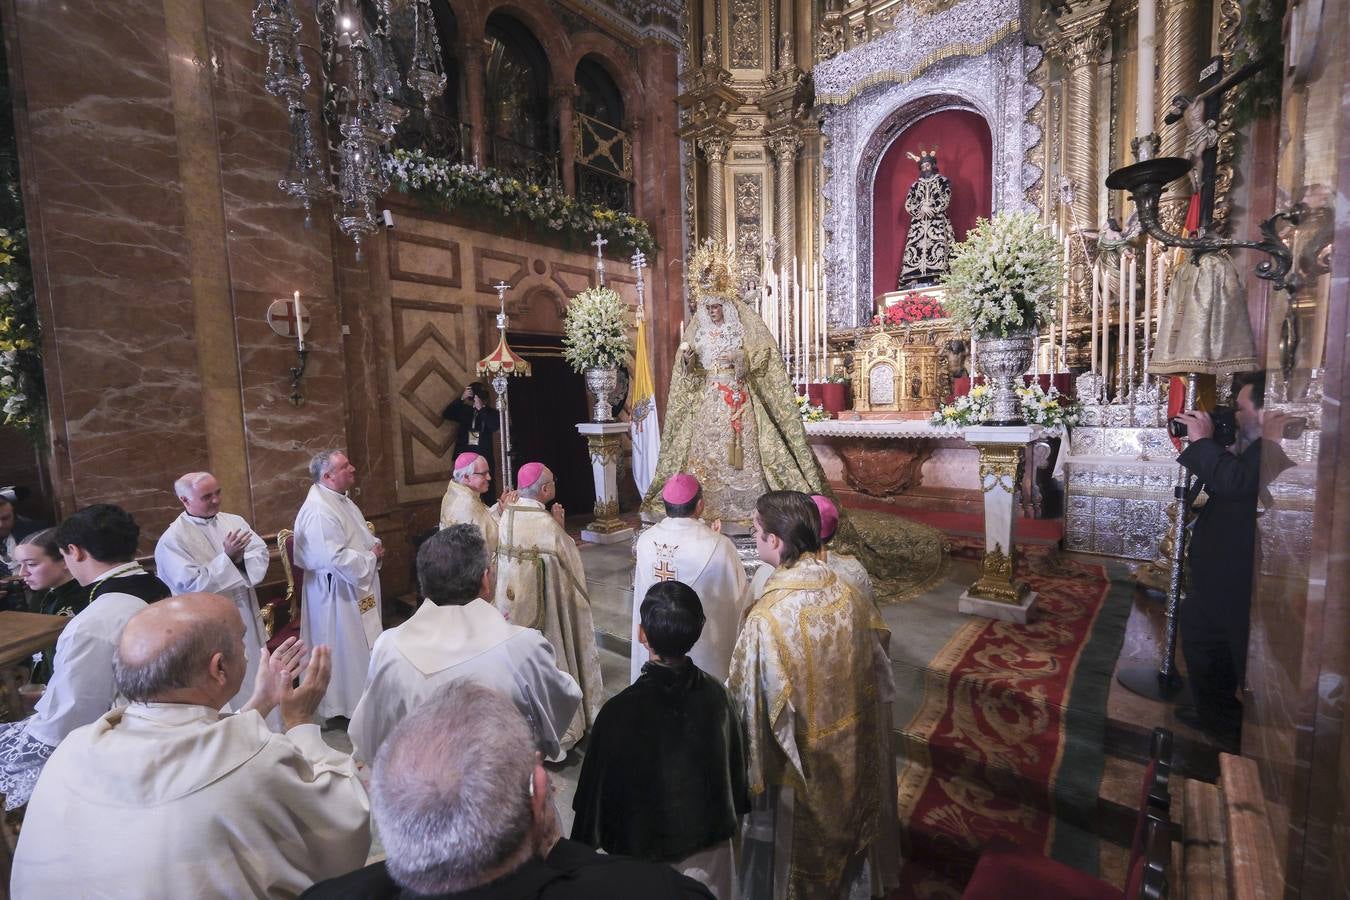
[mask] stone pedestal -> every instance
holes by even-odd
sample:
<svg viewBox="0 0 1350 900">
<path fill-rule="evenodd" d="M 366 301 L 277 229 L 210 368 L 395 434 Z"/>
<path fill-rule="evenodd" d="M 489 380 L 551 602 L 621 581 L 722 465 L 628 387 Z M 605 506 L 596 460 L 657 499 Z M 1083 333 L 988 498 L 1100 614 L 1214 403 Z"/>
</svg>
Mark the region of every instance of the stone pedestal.
<svg viewBox="0 0 1350 900">
<path fill-rule="evenodd" d="M 588 542 L 601 544 L 618 543 L 632 538 L 635 530 L 619 519 L 617 473 L 617 464 L 622 449 L 621 436 L 630 427 L 624 422 L 598 423 L 578 423 L 577 430 L 587 438 L 595 487 L 594 521 L 585 526 L 581 533 L 582 539 Z"/>
<path fill-rule="evenodd" d="M 1027 446 L 1043 436 L 1041 426 L 977 427 L 966 428 L 965 439 L 979 450 L 980 480 L 984 504 L 985 547 L 980 576 L 959 599 L 959 612 L 1024 623 L 1031 617 L 1036 595 L 1013 579 L 1016 555 L 1014 543 L 1014 522 L 1023 461 Z"/>
</svg>

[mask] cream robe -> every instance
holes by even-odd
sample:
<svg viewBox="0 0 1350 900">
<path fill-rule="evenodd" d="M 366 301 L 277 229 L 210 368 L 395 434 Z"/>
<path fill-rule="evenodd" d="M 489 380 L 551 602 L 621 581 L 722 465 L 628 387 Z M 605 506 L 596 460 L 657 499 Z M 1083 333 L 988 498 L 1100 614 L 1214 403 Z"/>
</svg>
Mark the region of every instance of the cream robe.
<svg viewBox="0 0 1350 900">
<path fill-rule="evenodd" d="M 850 555 L 823 549 L 821 555 L 828 567 L 839 577 L 850 584 L 867 602 L 875 604 L 875 596 L 870 577 L 866 569 L 858 559 Z"/>
<path fill-rule="evenodd" d="M 632 603 L 630 682 L 636 681 L 650 655 L 638 640 L 641 604 L 651 586 L 661 580 L 679 580 L 698 593 L 706 621 L 701 636 L 689 654 L 696 666 L 721 681 L 725 681 L 743 610 L 742 604 L 748 583 L 741 560 L 731 540 L 696 518 L 667 517 L 642 533 L 636 541 L 636 563 Z"/>
<path fill-rule="evenodd" d="M 476 524 L 482 533 L 490 553 L 495 553 L 498 542 L 498 524 L 499 506 L 486 507 L 479 494 L 470 487 L 451 480 L 448 484 L 440 509 L 440 528 L 444 529 L 456 524 Z"/>
<path fill-rule="evenodd" d="M 311 647 L 324 643 L 332 649 L 332 680 L 318 711 L 319 717 L 351 716 L 360 698 L 370 658 L 370 649 L 381 630 L 381 592 L 374 547 L 376 542 L 357 506 L 347 497 L 315 483 L 295 519 L 294 561 L 304 570 L 300 637 Z"/>
<path fill-rule="evenodd" d="M 603 687 L 584 567 L 576 544 L 539 501 L 523 498 L 503 511 L 500 522 L 495 603 L 511 623 L 539 630 L 553 647 L 559 667 L 577 680 L 582 692 L 582 703 L 562 739 L 562 751 L 570 749 L 593 723 L 603 702 Z"/>
<path fill-rule="evenodd" d="M 747 614 L 732 660 L 728 688 L 743 711 L 749 742 L 750 779 L 753 807 L 744 836 L 742 890 L 756 898 L 838 898 L 857 875 L 875 844 L 891 846 L 890 835 L 898 836 L 898 822 L 889 820 L 884 794 L 895 794 L 887 711 L 896 691 L 888 655 L 889 632 L 873 606 L 817 559 L 807 554 L 791 566 L 773 571 L 763 594 Z M 895 871 L 889 871 L 880 887 L 893 888 Z"/>
<path fill-rule="evenodd" d="M 463 606 L 439 606 L 427 599 L 407 622 L 382 634 L 375 644 L 365 691 L 348 727 L 357 760 L 372 763 L 383 741 L 401 720 L 435 692 L 450 683 L 469 679 L 509 697 L 532 725 L 540 751 L 553 762 L 562 760 L 561 739 L 581 703 L 581 690 L 571 676 L 558 669 L 551 645 L 539 632 L 506 622 L 498 610 L 481 598 Z"/>
<path fill-rule="evenodd" d="M 297 726 L 283 736 L 270 732 L 255 711 L 221 717 L 215 709 L 185 704 L 138 703 L 112 711 L 69 736 L 52 757 L 30 803 L 14 859 L 12 893 L 15 900 L 89 896 L 176 900 L 183 898 L 294 897 L 317 880 L 333 877 L 363 866 L 370 848 L 369 805 L 352 758 L 325 745 L 316 724 Z"/>
<path fill-rule="evenodd" d="M 212 592 L 231 598 L 238 610 L 245 626 L 244 642 L 247 668 L 240 690 L 230 702 L 235 709 L 241 707 L 251 696 L 262 648 L 268 640 L 260 612 L 255 588 L 265 577 L 269 564 L 269 552 L 264 541 L 242 517 L 222 512 L 209 519 L 193 516 L 183 511 L 168 527 L 155 547 L 156 572 L 175 595 L 191 592 Z M 223 552 L 223 536 L 235 530 L 248 532 L 249 540 L 239 566 Z"/>
</svg>

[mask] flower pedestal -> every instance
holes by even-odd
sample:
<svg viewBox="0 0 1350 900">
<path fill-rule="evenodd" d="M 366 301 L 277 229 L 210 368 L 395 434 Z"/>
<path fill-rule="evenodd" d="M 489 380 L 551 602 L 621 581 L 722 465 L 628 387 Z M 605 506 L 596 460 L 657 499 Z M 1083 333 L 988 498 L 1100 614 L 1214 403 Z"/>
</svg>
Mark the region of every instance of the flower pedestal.
<svg viewBox="0 0 1350 900">
<path fill-rule="evenodd" d="M 958 599 L 958 612 L 1025 624 L 1031 617 L 1038 596 L 1013 579 L 1015 563 L 1014 529 L 1019 483 L 1027 445 L 1043 437 L 1044 428 L 1034 425 L 1005 427 L 973 426 L 965 430 L 965 440 L 980 451 L 980 476 L 984 505 L 985 545 L 980 577 Z"/>
<path fill-rule="evenodd" d="M 617 465 L 622 449 L 621 436 L 630 428 L 627 422 L 592 423 L 587 422 L 576 425 L 578 432 L 586 437 L 591 461 L 595 490 L 594 521 L 584 526 L 580 537 L 589 543 L 608 544 L 631 540 L 635 530 L 619 519 Z"/>
</svg>

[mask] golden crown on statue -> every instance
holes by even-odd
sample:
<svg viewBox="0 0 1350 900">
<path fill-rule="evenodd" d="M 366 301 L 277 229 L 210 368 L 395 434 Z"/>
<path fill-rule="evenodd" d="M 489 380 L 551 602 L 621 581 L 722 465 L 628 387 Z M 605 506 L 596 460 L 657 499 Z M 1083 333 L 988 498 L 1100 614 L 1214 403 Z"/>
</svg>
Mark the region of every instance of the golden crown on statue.
<svg viewBox="0 0 1350 900">
<path fill-rule="evenodd" d="M 710 237 L 696 248 L 689 258 L 686 268 L 686 273 L 693 300 L 697 304 L 714 298 L 725 300 L 741 293 L 741 267 L 735 251 L 726 245 L 715 243 Z"/>
</svg>

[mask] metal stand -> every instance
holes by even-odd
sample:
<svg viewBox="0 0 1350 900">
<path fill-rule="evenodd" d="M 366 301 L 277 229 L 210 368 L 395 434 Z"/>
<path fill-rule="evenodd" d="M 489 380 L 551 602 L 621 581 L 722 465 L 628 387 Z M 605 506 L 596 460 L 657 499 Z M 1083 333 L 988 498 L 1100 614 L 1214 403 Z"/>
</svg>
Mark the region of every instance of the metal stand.
<svg viewBox="0 0 1350 900">
<path fill-rule="evenodd" d="M 300 389 L 300 384 L 306 368 L 308 353 L 307 349 L 297 349 L 298 364 L 290 369 L 292 391 L 289 398 L 290 403 L 297 407 L 303 405 L 305 401 Z"/>
<path fill-rule="evenodd" d="M 1163 655 L 1157 669 L 1141 664 L 1121 668 L 1116 679 L 1125 687 L 1135 693 L 1155 700 L 1170 701 L 1183 689 L 1184 681 L 1176 671 L 1175 663 L 1179 608 L 1184 578 L 1187 499 L 1194 479 L 1183 465 L 1180 469 L 1182 483 L 1173 489 L 1176 500 L 1176 514 L 1173 531 L 1172 564 L 1166 610 L 1166 620 Z M 1183 411 L 1194 409 L 1197 392 L 1197 377 L 1192 373 L 1187 376 L 1186 396 Z"/>
</svg>

